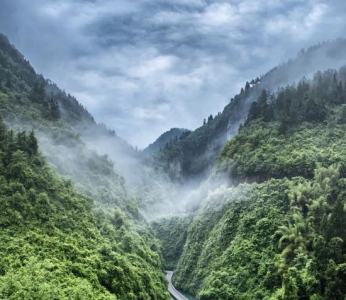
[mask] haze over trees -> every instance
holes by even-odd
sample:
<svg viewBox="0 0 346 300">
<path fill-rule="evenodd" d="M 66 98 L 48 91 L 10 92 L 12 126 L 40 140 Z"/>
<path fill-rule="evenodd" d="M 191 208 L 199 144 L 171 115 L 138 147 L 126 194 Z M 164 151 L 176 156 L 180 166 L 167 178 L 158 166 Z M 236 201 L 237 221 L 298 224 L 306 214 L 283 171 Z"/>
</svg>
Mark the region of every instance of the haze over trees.
<svg viewBox="0 0 346 300">
<path fill-rule="evenodd" d="M 239 131 L 223 145 L 209 179 L 217 182 L 219 178 L 228 178 L 228 186 L 223 186 L 209 193 L 198 210 L 186 218 L 156 221 L 154 225 L 159 238 L 163 241 L 166 265 L 175 266 L 175 283 L 177 287 L 203 300 L 228 299 L 345 299 L 345 229 L 346 211 L 344 191 L 345 179 L 345 91 L 345 67 L 315 73 L 311 78 L 303 78 L 299 81 L 274 90 L 262 84 L 264 76 L 259 84 L 245 88 L 230 101 L 231 113 L 241 117 L 241 108 L 247 106 L 249 110 L 246 118 L 241 121 Z M 212 145 L 207 133 L 215 129 L 217 116 L 212 124 L 205 124 L 183 140 L 163 151 L 159 157 L 169 157 L 165 152 L 180 149 L 186 150 L 179 157 L 190 164 L 188 147 L 193 147 L 192 139 L 203 133 L 205 146 Z M 249 94 L 257 96 L 249 102 Z M 175 243 L 170 243 L 170 236 L 174 237 Z M 284 68 L 290 69 L 291 60 Z M 310 54 L 319 47 L 313 47 Z M 221 116 L 227 113 L 227 106 Z"/>
<path fill-rule="evenodd" d="M 177 287 L 201 300 L 254 299 L 329 299 L 344 300 L 346 292 L 346 73 L 345 39 L 330 41 L 300 52 L 297 57 L 246 83 L 238 95 L 234 96 L 222 112 L 205 118 L 201 127 L 193 131 L 174 129 L 164 134 L 144 152 L 135 149 L 102 124 L 97 124 L 92 116 L 76 99 L 36 72 L 5 36 L 0 35 L 0 209 L 0 299 L 170 299 L 163 269 L 175 269 L 174 282 Z M 158 218 L 164 210 L 174 216 Z"/>
<path fill-rule="evenodd" d="M 101 156 L 87 148 L 84 141 L 97 131 L 100 136 L 107 136 L 129 152 L 134 150 L 101 125 L 96 124 L 90 114 L 71 96 L 60 90 L 51 82 L 36 74 L 29 64 L 4 36 L 0 36 L 0 114 L 12 129 L 0 121 L 0 165 L 1 201 L 0 220 L 1 231 L 0 256 L 0 299 L 169 299 L 162 267 L 160 245 L 138 209 L 136 202 L 126 190 L 124 178 L 116 173 L 112 161 L 106 156 Z M 53 166 L 49 165 L 42 153 L 42 148 Z M 81 136 L 88 128 L 90 136 Z M 60 177 L 55 170 L 66 177 Z"/>
</svg>

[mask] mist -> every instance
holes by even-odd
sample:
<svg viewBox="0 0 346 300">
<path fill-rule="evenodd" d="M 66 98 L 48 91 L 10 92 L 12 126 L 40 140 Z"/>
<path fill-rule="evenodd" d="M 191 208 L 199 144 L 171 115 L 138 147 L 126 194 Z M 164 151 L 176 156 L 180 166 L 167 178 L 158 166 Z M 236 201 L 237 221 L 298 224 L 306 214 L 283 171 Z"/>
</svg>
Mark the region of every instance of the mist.
<svg viewBox="0 0 346 300">
<path fill-rule="evenodd" d="M 152 165 L 145 162 L 140 152 L 106 128 L 104 125 L 96 124 L 77 123 L 73 125 L 74 130 L 80 135 L 80 146 L 75 149 L 61 145 L 52 148 L 50 140 L 42 136 L 40 140 L 43 150 L 50 161 L 57 165 L 61 172 L 77 181 L 88 182 L 89 187 L 96 182 L 103 187 L 109 189 L 115 195 L 123 193 L 130 195 L 138 205 L 142 213 L 150 220 L 157 218 L 191 213 L 197 210 L 213 191 L 217 192 L 223 186 L 227 188 L 233 185 L 232 179 L 220 174 L 215 174 L 215 166 L 217 157 L 227 140 L 232 138 L 237 132 L 240 125 L 246 120 L 249 107 L 258 97 L 263 89 L 273 93 L 280 88 L 299 81 L 303 78 L 311 78 L 315 72 L 331 68 L 338 68 L 346 64 L 346 42 L 342 39 L 321 44 L 299 52 L 296 58 L 290 60 L 269 71 L 266 75 L 253 74 L 253 78 L 259 77 L 259 82 L 251 85 L 249 89 L 233 97 L 222 113 L 215 116 L 209 125 L 204 125 L 188 134 L 186 140 L 192 139 L 195 134 L 204 130 L 203 126 L 210 126 L 213 138 L 209 140 L 204 151 L 198 155 L 191 158 L 192 162 L 203 162 L 205 167 L 202 171 L 201 175 L 185 176 L 181 159 L 175 159 L 170 166 L 172 174 L 180 180 L 173 180 L 168 174 L 161 170 L 155 170 Z M 109 173 L 103 170 L 91 181 L 83 175 L 84 169 L 82 165 L 96 157 L 110 167 Z M 98 177 L 105 176 L 105 180 Z M 99 202 L 105 201 L 99 198 Z"/>
<path fill-rule="evenodd" d="M 17 289 L 28 295 L 38 293 L 30 279 L 35 269 L 42 275 L 56 272 L 57 276 L 47 277 L 53 293 L 58 292 L 57 282 L 65 291 L 74 290 L 81 298 L 103 293 L 113 297 L 170 299 L 162 270 L 172 270 L 175 286 L 199 299 L 317 297 L 345 294 L 342 253 L 345 233 L 339 225 L 346 222 L 343 188 L 346 174 L 345 160 L 346 98 L 346 70 L 345 5 L 341 0 L 279 1 L 257 1 L 155 0 L 151 1 L 69 0 L 47 1 L 3 0 L 0 13 L 0 115 L 6 124 L 0 128 L 3 141 L 1 161 L 4 211 L 2 220 L 4 231 L 2 274 L 9 295 Z M 31 291 L 20 284 L 13 290 L 13 277 L 33 287 Z M 76 289 L 66 286 L 66 280 L 77 285 Z M 14 249 L 17 240 L 24 246 Z"/>
<path fill-rule="evenodd" d="M 37 133 L 41 149 L 48 160 L 63 176 L 74 181 L 80 189 L 94 199 L 95 203 L 107 210 L 117 206 L 125 208 L 128 197 L 138 206 L 142 214 L 149 220 L 163 217 L 188 214 L 197 211 L 211 193 L 223 186 L 227 188 L 233 185 L 232 178 L 217 173 L 217 158 L 226 141 L 237 134 L 239 126 L 246 120 L 249 107 L 253 101 L 256 101 L 263 89 L 272 92 L 305 78 L 311 78 L 315 72 L 333 68 L 338 68 L 346 64 L 346 43 L 343 38 L 313 46 L 306 50 L 301 50 L 296 57 L 274 68 L 264 75 L 254 74 L 248 80 L 259 78 L 247 87 L 244 82 L 244 91 L 233 96 L 222 112 L 215 115 L 211 121 L 191 132 L 187 132 L 183 138 L 177 139 L 174 145 L 182 148 L 182 154 L 178 157 L 173 156 L 168 162 L 169 172 L 152 165 L 158 159 L 153 152 L 153 160 L 146 160 L 140 151 L 121 138 L 112 130 L 108 129 L 106 125 L 97 123 L 88 111 L 72 96 L 59 89 L 54 83 L 39 76 L 39 80 L 46 84 L 45 91 L 48 98 L 52 97 L 58 101 L 62 119 L 55 124 L 56 130 L 46 130 L 44 124 L 26 123 L 16 127 L 29 130 L 33 127 Z M 195 143 L 204 139 L 203 148 Z M 197 165 L 199 169 L 187 169 Z"/>
</svg>

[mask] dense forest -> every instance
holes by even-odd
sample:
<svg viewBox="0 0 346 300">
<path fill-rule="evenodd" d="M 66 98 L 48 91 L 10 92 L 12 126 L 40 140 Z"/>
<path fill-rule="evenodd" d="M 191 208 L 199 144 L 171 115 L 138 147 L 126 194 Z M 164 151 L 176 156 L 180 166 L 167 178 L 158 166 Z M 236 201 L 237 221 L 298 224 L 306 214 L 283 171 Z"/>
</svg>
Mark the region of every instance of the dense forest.
<svg viewBox="0 0 346 300">
<path fill-rule="evenodd" d="M 299 52 L 297 57 L 248 82 L 220 113 L 207 117 L 196 130 L 174 129 L 165 133 L 144 152 L 136 150 L 104 125 L 96 122 L 92 116 L 76 99 L 36 72 L 5 36 L 0 35 L 0 200 L 1 204 L 0 217 L 0 299 L 170 299 L 163 269 L 174 270 L 174 285 L 199 300 L 256 299 L 328 299 L 345 300 L 346 290 L 346 73 L 345 40 L 341 39 L 324 43 Z M 157 218 L 162 215 L 172 215 L 165 218 Z"/>
<path fill-rule="evenodd" d="M 168 174 L 174 180 L 182 182 L 187 182 L 191 180 L 205 180 L 211 173 L 218 156 L 226 141 L 234 136 L 238 131 L 239 126 L 244 123 L 249 109 L 252 102 L 256 101 L 261 94 L 263 90 L 275 92 L 279 88 L 300 80 L 305 76 L 329 69 L 337 69 L 346 64 L 346 39 L 339 39 L 321 43 L 313 46 L 306 50 L 302 49 L 293 60 L 291 59 L 274 68 L 265 74 L 260 76 L 245 83 L 239 94 L 232 97 L 228 105 L 220 112 L 215 115 L 210 115 L 201 123 L 203 125 L 190 133 L 182 136 L 167 147 L 163 147 L 154 157 L 155 167 L 160 170 Z"/>
<path fill-rule="evenodd" d="M 77 192 L 72 183 L 59 177 L 48 165 L 39 151 L 36 137 L 33 131 L 28 134 L 24 132 L 14 133 L 6 129 L 2 121 L 0 125 L 1 177 L 1 203 L 0 224 L 1 228 L 0 293 L 1 299 L 167 299 L 165 288 L 165 281 L 161 272 L 161 258 L 157 250 L 160 246 L 155 239 L 145 228 L 141 227 L 118 210 L 112 215 L 95 208 L 91 199 Z"/>
<path fill-rule="evenodd" d="M 127 189 L 124 177 L 115 172 L 114 163 L 107 155 L 101 155 L 87 147 L 88 140 L 95 136 L 99 139 L 108 138 L 110 144 L 119 149 L 123 147 L 132 158 L 137 152 L 103 125 L 96 124 L 93 118 L 75 98 L 61 90 L 50 81 L 35 73 L 28 61 L 11 45 L 6 37 L 0 35 L 0 114 L 8 125 L 0 122 L 1 213 L 0 278 L 0 299 L 169 299 L 163 272 L 161 246 L 139 210 L 136 200 Z"/>
<path fill-rule="evenodd" d="M 345 106 L 346 102 L 345 83 L 345 66 L 338 71 L 332 70 L 316 73 L 311 80 L 303 79 L 297 84 L 290 85 L 273 93 L 263 90 L 258 99 L 251 104 L 247 118 L 237 134 L 227 142 L 220 154 L 212 175 L 213 180 L 226 176 L 229 183 L 209 194 L 198 211 L 191 216 L 188 226 L 180 227 L 186 220 L 163 220 L 155 224 L 156 232 L 165 245 L 166 264 L 176 266 L 175 285 L 203 300 L 225 299 L 344 299 L 346 282 L 345 268 L 346 264 L 346 201 L 345 188 L 346 180 L 345 163 L 346 147 Z M 168 236 L 176 237 L 177 244 L 169 244 Z M 174 256 L 181 254 L 177 262 Z"/>
</svg>

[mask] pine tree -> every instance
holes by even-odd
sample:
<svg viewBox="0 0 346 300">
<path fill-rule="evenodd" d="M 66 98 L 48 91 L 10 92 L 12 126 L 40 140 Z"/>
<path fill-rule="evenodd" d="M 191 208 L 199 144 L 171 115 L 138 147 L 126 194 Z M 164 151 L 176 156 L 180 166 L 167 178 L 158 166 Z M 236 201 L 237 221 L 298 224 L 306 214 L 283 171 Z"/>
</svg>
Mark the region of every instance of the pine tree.
<svg viewBox="0 0 346 300">
<path fill-rule="evenodd" d="M 50 102 L 50 118 L 55 121 L 61 118 L 61 114 L 58 102 L 54 99 L 52 98 Z"/>
<path fill-rule="evenodd" d="M 38 152 L 38 142 L 33 130 L 32 130 L 29 135 L 28 140 L 28 149 L 30 154 L 36 155 Z"/>
</svg>

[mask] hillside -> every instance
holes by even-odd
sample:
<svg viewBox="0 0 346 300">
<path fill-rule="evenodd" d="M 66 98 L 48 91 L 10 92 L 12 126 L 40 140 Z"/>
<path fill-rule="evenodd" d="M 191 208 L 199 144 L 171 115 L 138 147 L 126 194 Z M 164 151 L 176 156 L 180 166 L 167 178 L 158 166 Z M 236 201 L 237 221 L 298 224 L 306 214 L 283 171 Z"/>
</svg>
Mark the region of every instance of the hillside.
<svg viewBox="0 0 346 300">
<path fill-rule="evenodd" d="M 11 45 L 6 37 L 1 34 L 0 39 L 0 117 L 16 131 L 34 129 L 41 148 L 49 162 L 53 164 L 60 174 L 72 179 L 79 184 L 80 189 L 84 192 L 93 197 L 96 203 L 105 206 L 120 205 L 124 210 L 128 204 L 122 199 L 126 199 L 125 182 L 123 177 L 130 168 L 130 162 L 136 161 L 138 155 L 134 148 L 118 137 L 115 132 L 107 129 L 104 125 L 96 123 L 88 111 L 73 97 L 60 89 L 49 80 L 36 73 L 27 60 Z M 121 176 L 115 171 L 114 160 L 117 164 L 116 168 L 122 170 Z"/>
<path fill-rule="evenodd" d="M 160 255 L 156 250 L 159 246 L 149 232 L 118 210 L 112 215 L 108 215 L 100 210 L 96 210 L 91 199 L 77 192 L 72 183 L 59 177 L 47 164 L 44 158 L 39 152 L 37 140 L 33 132 L 27 135 L 24 131 L 14 135 L 13 131 L 8 131 L 4 124 L 0 122 L 1 180 L 1 191 L 0 200 L 2 209 L 0 215 L 1 236 L 0 253 L 0 298 L 5 299 L 168 299 L 165 282 L 160 269 L 161 264 Z"/>
<path fill-rule="evenodd" d="M 345 270 L 346 260 L 346 199 L 345 190 L 346 178 L 345 167 L 346 143 L 345 110 L 346 98 L 345 89 L 346 79 L 345 67 L 337 71 L 317 72 L 311 80 L 303 79 L 298 83 L 281 89 L 273 94 L 263 91 L 256 101 L 252 103 L 247 118 L 237 134 L 229 140 L 222 150 L 212 176 L 214 180 L 226 176 L 229 181 L 229 187 L 223 186 L 210 193 L 184 230 L 180 227 L 181 222 L 163 220 L 155 225 L 158 237 L 162 240 L 164 245 L 169 244 L 168 236 L 177 236 L 177 229 L 184 245 L 177 243 L 173 249 L 168 249 L 169 253 L 182 253 L 177 263 L 173 256 L 165 256 L 166 263 L 175 266 L 175 283 L 177 287 L 194 295 L 200 300 L 234 299 L 344 299 L 346 282 Z"/>
<path fill-rule="evenodd" d="M 166 268 L 175 269 L 174 282 L 177 287 L 201 300 L 268 299 L 296 300 L 301 299 L 329 299 L 344 300 L 346 292 L 346 84 L 345 51 L 346 41 L 342 39 L 324 43 L 300 52 L 296 58 L 247 83 L 218 116 L 209 116 L 201 127 L 192 132 L 173 129 L 158 139 L 146 165 L 141 164 L 142 155 L 105 126 L 96 122 L 90 114 L 76 99 L 36 72 L 2 34 L 0 40 L 0 141 L 1 194 L 0 299 L 170 299 L 162 270 Z M 161 220 L 157 216 L 169 216 Z M 150 225 L 147 219 L 155 219 Z"/>
<path fill-rule="evenodd" d="M 236 134 L 240 125 L 245 121 L 247 113 L 252 102 L 258 98 L 263 90 L 274 92 L 279 88 L 300 80 L 304 77 L 310 78 L 318 70 L 334 69 L 346 64 L 346 39 L 338 39 L 313 46 L 306 50 L 301 50 L 295 59 L 292 59 L 274 68 L 265 74 L 255 79 L 249 80 L 239 94 L 235 95 L 226 106 L 223 111 L 214 116 L 210 115 L 202 126 L 193 131 L 183 139 L 177 141 L 164 150 L 156 157 L 156 161 L 163 171 L 170 174 L 172 173 L 171 165 L 173 164 L 176 170 L 172 178 L 187 181 L 190 179 L 204 179 L 209 176 L 216 160 L 227 140 Z"/>
<path fill-rule="evenodd" d="M 104 126 L 96 123 L 93 118 L 77 100 L 34 71 L 28 61 L 11 45 L 6 37 L 0 35 L 0 115 L 11 129 L 9 132 L 1 121 L 1 196 L 1 227 L 0 298 L 5 299 L 169 299 L 162 270 L 160 243 L 155 239 L 122 175 L 115 170 L 114 162 L 110 157 L 117 157 L 119 162 L 136 159 L 138 152 Z M 102 141 L 104 151 L 111 146 L 112 152 L 108 155 L 101 155 L 93 145 L 100 145 Z M 128 153 L 126 157 L 120 154 L 124 152 Z"/>
<path fill-rule="evenodd" d="M 273 178 L 291 178 L 295 176 L 302 176 L 309 179 L 313 178 L 316 163 L 320 163 L 326 166 L 336 163 L 344 164 L 343 136 L 346 108 L 346 93 L 345 89 L 346 77 L 346 68 L 342 67 L 338 72 L 332 70 L 316 73 L 311 81 L 304 79 L 297 84 L 283 88 L 275 94 L 262 93 L 258 100 L 252 103 L 245 125 L 234 138 L 226 144 L 219 157 L 219 171 L 225 170 L 232 179 L 238 181 L 255 181 L 259 182 Z"/>
<path fill-rule="evenodd" d="M 144 149 L 143 148 L 142 155 L 147 156 L 154 153 L 158 151 L 165 146 L 168 147 L 169 144 L 175 141 L 185 132 L 189 131 L 190 130 L 179 128 L 171 128 L 170 130 L 165 132 L 158 137 L 154 142 Z"/>
</svg>

